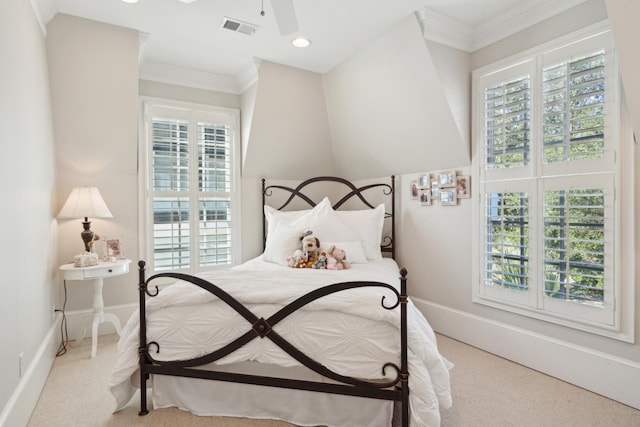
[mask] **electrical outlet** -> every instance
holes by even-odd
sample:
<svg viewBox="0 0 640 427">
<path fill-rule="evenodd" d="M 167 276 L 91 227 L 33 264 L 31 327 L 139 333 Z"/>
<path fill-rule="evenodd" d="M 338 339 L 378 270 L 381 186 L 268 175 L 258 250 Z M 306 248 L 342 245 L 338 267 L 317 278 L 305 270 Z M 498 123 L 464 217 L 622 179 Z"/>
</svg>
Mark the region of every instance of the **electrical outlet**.
<svg viewBox="0 0 640 427">
<path fill-rule="evenodd" d="M 23 374 L 24 369 L 23 358 L 24 354 L 22 351 L 19 355 L 19 377 L 21 378 Z"/>
</svg>

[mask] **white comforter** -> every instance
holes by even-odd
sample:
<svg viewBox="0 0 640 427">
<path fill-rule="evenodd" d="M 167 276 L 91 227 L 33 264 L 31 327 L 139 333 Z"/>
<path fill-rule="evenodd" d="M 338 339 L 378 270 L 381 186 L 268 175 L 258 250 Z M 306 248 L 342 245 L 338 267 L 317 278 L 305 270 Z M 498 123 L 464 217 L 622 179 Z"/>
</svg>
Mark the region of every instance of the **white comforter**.
<svg viewBox="0 0 640 427">
<path fill-rule="evenodd" d="M 387 295 L 386 305 L 393 305 L 397 299 L 388 289 L 366 287 L 344 291 L 321 298 L 283 320 L 274 327 L 277 332 L 311 357 L 343 375 L 370 378 L 379 377 L 382 365 L 390 361 L 398 364 L 399 333 L 399 309 L 387 310 L 381 307 L 381 295 Z M 147 338 L 159 342 L 161 351 L 153 356 L 161 360 L 189 359 L 209 353 L 236 338 L 252 327 L 249 323 L 210 293 L 194 285 L 178 282 L 162 290 L 158 296 L 147 300 Z M 354 264 L 350 270 L 329 270 L 292 269 L 265 262 L 259 257 L 231 270 L 200 276 L 222 288 L 260 317 L 267 318 L 280 308 L 313 289 L 337 282 L 357 280 L 386 282 L 399 289 L 399 275 L 397 263 L 389 259 L 361 264 Z M 424 317 L 410 301 L 408 305 L 408 329 L 411 426 L 438 426 L 440 422 L 439 408 L 451 406 L 449 371 L 452 365 L 438 353 L 435 335 Z M 139 324 L 137 310 L 123 329 L 119 345 L 119 357 L 108 385 L 117 402 L 116 411 L 122 409 L 133 396 L 137 384 Z M 247 345 L 217 362 L 221 364 L 248 361 L 290 366 L 299 364 L 267 339 L 254 339 Z M 327 322 L 328 318 L 338 323 L 334 326 Z"/>
</svg>

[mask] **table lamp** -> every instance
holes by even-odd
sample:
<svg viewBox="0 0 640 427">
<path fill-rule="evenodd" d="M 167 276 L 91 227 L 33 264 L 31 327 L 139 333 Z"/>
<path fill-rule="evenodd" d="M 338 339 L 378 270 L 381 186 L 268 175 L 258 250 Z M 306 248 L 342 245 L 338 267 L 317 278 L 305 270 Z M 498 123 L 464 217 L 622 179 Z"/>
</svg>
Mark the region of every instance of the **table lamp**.
<svg viewBox="0 0 640 427">
<path fill-rule="evenodd" d="M 81 233 L 81 237 L 84 243 L 85 252 L 91 252 L 91 248 L 94 240 L 94 233 L 90 228 L 90 222 L 87 217 L 102 218 L 112 218 L 113 216 L 104 201 L 97 187 L 88 187 L 77 187 L 73 189 L 67 200 L 57 216 L 59 218 L 84 218 L 83 225 L 83 230 Z"/>
</svg>

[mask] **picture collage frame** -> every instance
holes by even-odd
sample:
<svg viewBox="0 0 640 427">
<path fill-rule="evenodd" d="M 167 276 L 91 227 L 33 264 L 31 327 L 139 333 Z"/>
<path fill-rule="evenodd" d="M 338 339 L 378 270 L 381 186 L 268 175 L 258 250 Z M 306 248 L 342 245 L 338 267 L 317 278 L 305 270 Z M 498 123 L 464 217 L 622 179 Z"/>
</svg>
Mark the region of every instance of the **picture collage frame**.
<svg viewBox="0 0 640 427">
<path fill-rule="evenodd" d="M 417 179 L 413 180 L 410 185 L 411 199 L 419 201 L 420 205 L 425 206 L 431 206 L 437 203 L 443 206 L 454 206 L 458 205 L 458 200 L 471 197 L 470 176 L 457 174 L 455 170 L 449 170 L 437 172 L 420 174 Z"/>
</svg>

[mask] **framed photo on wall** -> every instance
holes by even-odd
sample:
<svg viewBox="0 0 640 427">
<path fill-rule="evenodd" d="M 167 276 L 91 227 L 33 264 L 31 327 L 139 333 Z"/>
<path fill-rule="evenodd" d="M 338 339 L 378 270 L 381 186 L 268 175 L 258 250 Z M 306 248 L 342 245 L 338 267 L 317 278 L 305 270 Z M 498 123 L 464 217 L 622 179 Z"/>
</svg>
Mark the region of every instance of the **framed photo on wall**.
<svg viewBox="0 0 640 427">
<path fill-rule="evenodd" d="M 469 175 L 461 175 L 456 178 L 456 198 L 470 198 L 470 179 Z"/>
<path fill-rule="evenodd" d="M 441 189 L 440 192 L 440 204 L 443 205 L 457 205 L 457 201 L 456 192 L 452 189 Z"/>
<path fill-rule="evenodd" d="M 411 199 L 416 200 L 417 200 L 419 195 L 418 182 L 417 180 L 413 181 L 412 181 L 410 185 L 410 195 Z"/>
<path fill-rule="evenodd" d="M 454 171 L 445 171 L 447 172 L 443 172 L 439 173 L 438 178 L 439 185 L 441 188 L 446 187 L 454 187 L 455 185 L 456 178 L 455 173 Z"/>
<path fill-rule="evenodd" d="M 430 187 L 430 175 L 426 174 L 425 175 L 421 175 L 419 179 L 419 186 L 421 189 L 425 189 L 429 187 Z"/>
<path fill-rule="evenodd" d="M 432 205 L 432 198 L 430 189 L 426 189 L 421 191 L 420 194 L 420 204 L 424 206 L 428 206 Z"/>
</svg>

